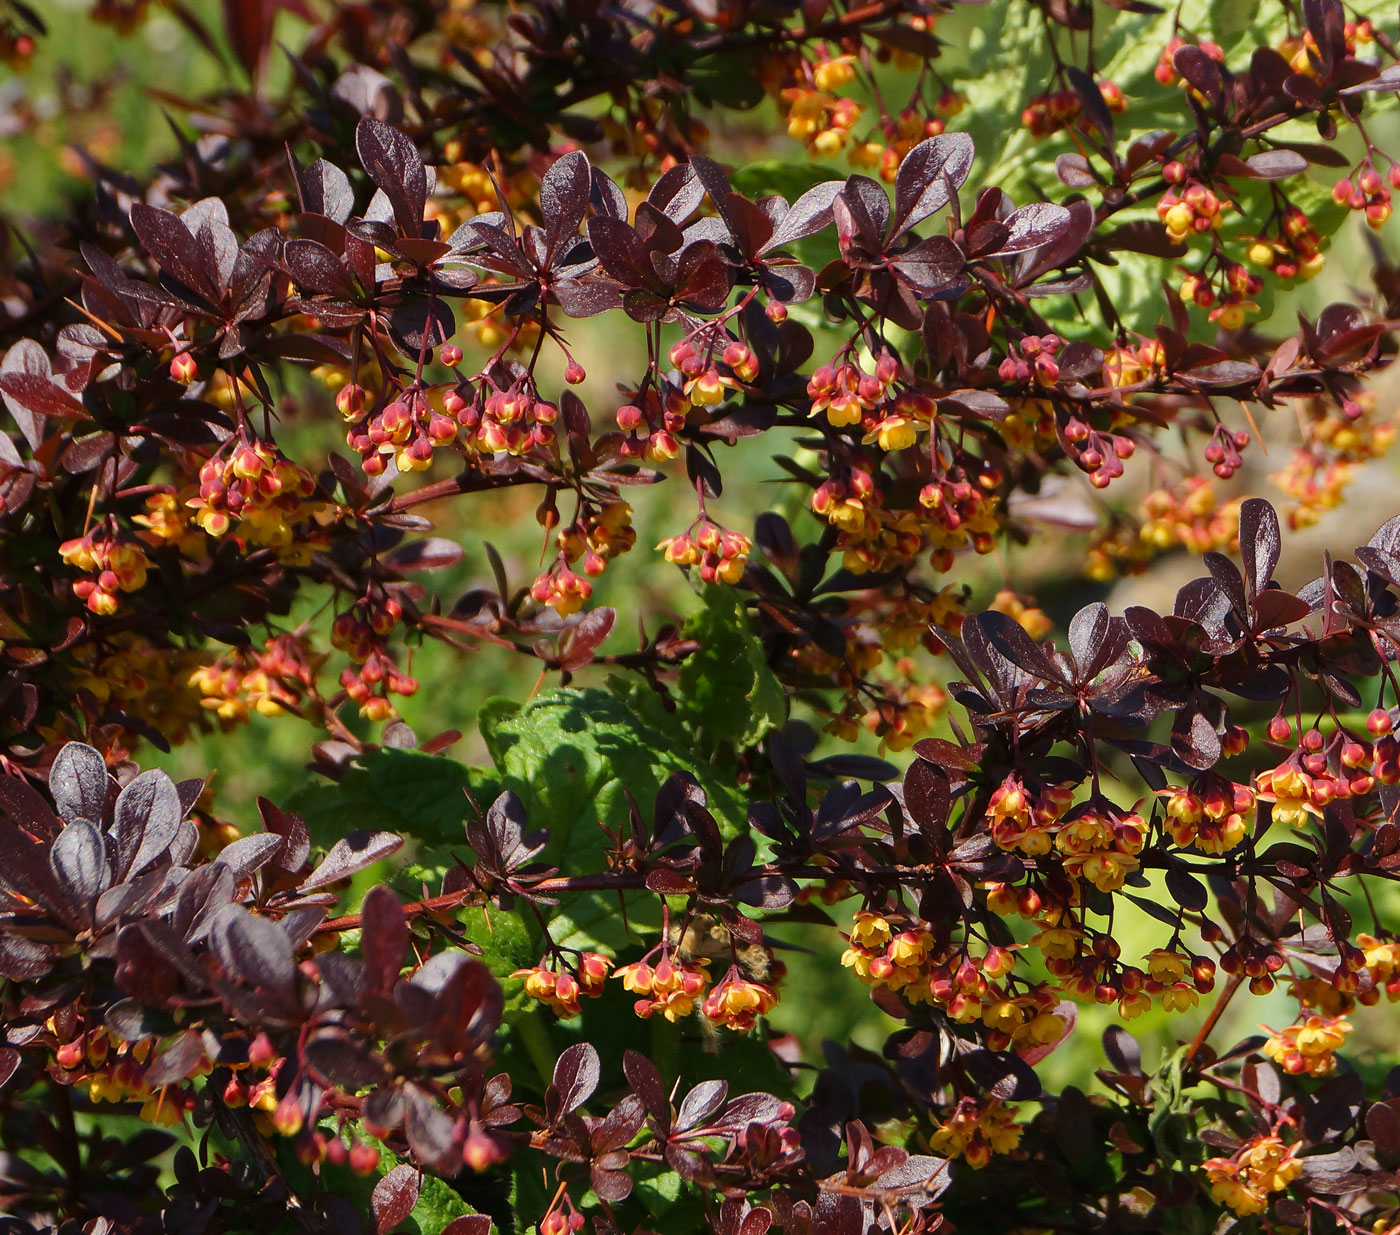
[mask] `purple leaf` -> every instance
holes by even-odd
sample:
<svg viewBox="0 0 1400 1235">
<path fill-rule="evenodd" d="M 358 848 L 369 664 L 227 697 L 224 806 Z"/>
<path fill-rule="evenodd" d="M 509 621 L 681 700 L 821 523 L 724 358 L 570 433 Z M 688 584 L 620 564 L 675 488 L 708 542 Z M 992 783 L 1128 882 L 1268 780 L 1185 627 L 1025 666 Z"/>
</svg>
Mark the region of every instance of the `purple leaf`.
<svg viewBox="0 0 1400 1235">
<path fill-rule="evenodd" d="M 971 137 L 962 133 L 946 133 L 929 138 L 915 146 L 900 163 L 895 186 L 895 220 L 893 236 L 898 236 L 942 208 L 967 179 L 975 156 L 975 148 Z"/>
<path fill-rule="evenodd" d="M 1066 70 L 1069 81 L 1081 104 L 1084 115 L 1099 133 L 1111 152 L 1114 141 L 1114 125 L 1112 115 L 1096 82 L 1087 72 L 1075 65 L 1069 65 Z"/>
<path fill-rule="evenodd" d="M 1186 44 L 1177 49 L 1172 59 L 1173 68 L 1188 84 L 1213 103 L 1220 101 L 1221 71 L 1217 62 L 1196 45 Z"/>
<path fill-rule="evenodd" d="M 0 372 L 0 392 L 21 405 L 31 413 L 43 416 L 75 417 L 88 418 L 88 413 L 83 404 L 47 377 L 20 371 Z"/>
<path fill-rule="evenodd" d="M 576 235 L 588 207 L 591 185 L 591 170 L 587 157 L 580 151 L 572 151 L 556 160 L 541 179 L 539 193 L 541 211 L 546 226 L 548 251 L 552 254 L 558 250 L 561 241 Z"/>
<path fill-rule="evenodd" d="M 1249 498 L 1241 506 L 1239 529 L 1240 554 L 1246 582 L 1251 598 L 1256 597 L 1267 585 L 1278 562 L 1281 550 L 1281 534 L 1277 515 L 1270 503 L 1260 498 Z"/>
<path fill-rule="evenodd" d="M 409 1217 L 417 1202 L 422 1184 L 419 1170 L 407 1164 L 400 1164 L 388 1172 L 375 1184 L 371 1196 L 371 1209 L 375 1224 L 376 1235 L 384 1235 Z"/>
<path fill-rule="evenodd" d="M 555 1066 L 552 1083 L 559 1096 L 560 1114 L 569 1114 L 585 1103 L 597 1087 L 600 1077 L 600 1061 L 596 1050 L 590 1043 L 577 1043 L 567 1048 L 560 1056 Z"/>
<path fill-rule="evenodd" d="M 626 1049 L 623 1058 L 623 1071 L 633 1092 L 642 1100 L 651 1121 L 658 1134 L 664 1136 L 669 1132 L 671 1111 L 666 1089 L 659 1072 L 649 1058 L 634 1050 Z"/>
<path fill-rule="evenodd" d="M 342 225 L 350 216 L 354 205 L 353 194 L 348 176 L 344 171 L 323 159 L 318 159 L 297 175 L 298 192 L 302 211 L 322 215 Z"/>
<path fill-rule="evenodd" d="M 425 537 L 403 544 L 382 558 L 383 565 L 394 571 L 417 570 L 437 570 L 456 565 L 464 558 L 464 550 L 459 542 L 442 537 Z"/>
<path fill-rule="evenodd" d="M 66 826 L 55 841 L 50 851 L 50 864 L 54 877 L 65 894 L 75 906 L 90 911 L 98 898 L 111 884 L 111 874 L 107 864 L 105 846 L 101 833 L 88 821 L 81 819 Z"/>
<path fill-rule="evenodd" d="M 1020 208 L 1003 221 L 1008 228 L 1009 234 L 992 256 L 1003 256 L 1036 249 L 1055 240 L 1072 226 L 1072 217 L 1065 207 L 1046 202 L 1036 202 Z"/>
<path fill-rule="evenodd" d="M 705 195 L 705 186 L 695 174 L 695 170 L 690 164 L 680 164 L 665 171 L 649 191 L 647 202 L 676 224 L 681 224 L 692 215 Z"/>
<path fill-rule="evenodd" d="M 182 219 L 169 211 L 137 202 L 132 205 L 129 218 L 133 228 L 146 251 L 158 262 L 162 270 L 185 287 L 201 296 L 210 304 L 216 304 L 221 298 L 222 285 L 213 255 L 199 242 Z"/>
<path fill-rule="evenodd" d="M 101 823 L 105 816 L 109 779 L 105 761 L 100 753 L 92 747 L 71 741 L 61 750 L 50 768 L 49 788 L 59 814 L 66 822 L 81 819 Z"/>
<path fill-rule="evenodd" d="M 846 183 L 839 179 L 818 184 L 801 195 L 777 224 L 773 233 L 757 252 L 759 257 L 783 246 L 815 234 L 831 224 L 831 205 Z"/>
<path fill-rule="evenodd" d="M 390 991 L 397 982 L 409 940 L 409 929 L 399 897 L 385 884 L 376 884 L 365 897 L 361 909 L 361 952 L 372 989 L 382 992 Z"/>
<path fill-rule="evenodd" d="M 366 115 L 358 123 L 355 136 L 357 153 L 364 168 L 378 188 L 389 198 L 399 230 L 406 236 L 415 237 L 421 235 L 423 212 L 428 193 L 426 173 L 421 157 L 412 141 L 393 127 Z"/>
<path fill-rule="evenodd" d="M 218 909 L 210 920 L 209 933 L 210 944 L 227 972 L 252 987 L 262 989 L 289 1006 L 295 999 L 295 961 L 290 941 L 273 921 L 250 913 L 239 904 L 226 904 Z"/>
<path fill-rule="evenodd" d="M 720 1079 L 699 1082 L 683 1099 L 677 1114 L 677 1129 L 683 1131 L 689 1131 L 700 1126 L 721 1108 L 728 1093 L 728 1082 Z"/>
<path fill-rule="evenodd" d="M 116 872 L 119 880 L 138 873 L 168 850 L 177 833 L 185 812 L 174 782 L 162 770 L 152 769 L 139 775 L 123 788 L 116 801 L 110 835 L 116 847 Z"/>
<path fill-rule="evenodd" d="M 336 841 L 317 868 L 297 888 L 298 892 L 305 893 L 340 881 L 397 851 L 403 845 L 403 838 L 391 832 L 362 830 L 354 832 Z"/>
</svg>

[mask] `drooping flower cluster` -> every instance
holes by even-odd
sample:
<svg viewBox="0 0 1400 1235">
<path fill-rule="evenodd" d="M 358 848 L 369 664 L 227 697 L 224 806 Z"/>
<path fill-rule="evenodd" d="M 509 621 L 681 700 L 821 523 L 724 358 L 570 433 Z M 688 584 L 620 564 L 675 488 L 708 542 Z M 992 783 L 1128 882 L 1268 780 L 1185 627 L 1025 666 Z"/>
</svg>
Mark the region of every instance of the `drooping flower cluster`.
<svg viewBox="0 0 1400 1235">
<path fill-rule="evenodd" d="M 211 536 L 220 537 L 233 533 L 253 545 L 273 548 L 289 562 L 304 564 L 311 555 L 314 539 L 293 529 L 314 516 L 323 504 L 314 500 L 317 491 L 315 479 L 303 468 L 289 460 L 276 445 L 259 440 L 235 444 L 219 456 L 212 457 L 199 470 L 199 494 L 187 501 L 200 527 Z"/>
<path fill-rule="evenodd" d="M 1208 1159 L 1202 1167 L 1209 1183 L 1212 1198 L 1229 1207 L 1238 1217 L 1261 1213 L 1267 1208 L 1272 1194 L 1282 1192 L 1302 1173 L 1302 1164 L 1296 1159 L 1297 1145 L 1287 1146 L 1276 1134 L 1251 1138 L 1233 1156 Z"/>
<path fill-rule="evenodd" d="M 1264 1054 L 1278 1063 L 1283 1070 L 1291 1074 L 1304 1074 L 1315 1077 L 1330 1075 L 1338 1066 L 1335 1052 L 1342 1047 L 1354 1027 L 1345 1018 L 1311 1015 L 1300 1021 L 1272 1034 L 1262 1048 Z"/>
<path fill-rule="evenodd" d="M 145 586 L 150 563 L 141 544 L 111 534 L 100 532 L 66 541 L 59 546 L 59 553 L 64 563 L 82 572 L 84 577 L 72 582 L 72 591 L 92 613 L 102 616 L 110 616 L 118 612 L 119 594 L 137 592 Z"/>
<path fill-rule="evenodd" d="M 1022 1142 L 1022 1126 L 1016 1122 L 1017 1107 L 1003 1104 L 999 1099 L 992 1097 L 987 1099 L 963 1098 L 933 1133 L 930 1139 L 930 1147 L 934 1152 L 964 1161 L 970 1167 L 980 1170 L 988 1164 L 994 1154 L 1011 1154 Z"/>
</svg>

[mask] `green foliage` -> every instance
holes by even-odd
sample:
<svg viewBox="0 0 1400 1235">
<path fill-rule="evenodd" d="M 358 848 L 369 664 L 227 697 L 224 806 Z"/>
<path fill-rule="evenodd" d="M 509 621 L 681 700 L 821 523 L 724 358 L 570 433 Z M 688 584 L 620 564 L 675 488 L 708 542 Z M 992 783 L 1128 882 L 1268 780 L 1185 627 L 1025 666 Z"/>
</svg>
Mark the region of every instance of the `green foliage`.
<svg viewBox="0 0 1400 1235">
<path fill-rule="evenodd" d="M 766 663 L 764 649 L 747 618 L 742 598 L 730 588 L 711 586 L 704 590 L 705 606 L 687 622 L 685 634 L 699 642 L 700 650 L 683 662 L 678 683 L 682 699 L 682 715 L 695 732 L 703 752 L 711 754 L 723 745 L 736 752 L 755 745 L 768 733 L 781 726 L 786 716 L 785 696 L 781 684 Z"/>
<path fill-rule="evenodd" d="M 638 715 L 624 699 L 597 688 L 551 690 L 523 706 L 501 699 L 487 701 L 480 714 L 481 732 L 506 788 L 520 796 L 532 826 L 549 828 L 550 841 L 539 857 L 567 873 L 599 869 L 610 842 L 602 827 L 617 830 L 627 818 L 633 801 L 648 824 L 657 791 L 671 773 L 685 770 L 696 777 L 718 822 L 731 834 L 744 825 L 745 808 L 742 796 L 702 764 L 695 764 L 694 753 L 676 727 L 660 730 Z M 550 921 L 554 943 L 571 948 L 622 948 L 629 942 L 615 894 L 584 893 L 570 899 Z"/>
</svg>

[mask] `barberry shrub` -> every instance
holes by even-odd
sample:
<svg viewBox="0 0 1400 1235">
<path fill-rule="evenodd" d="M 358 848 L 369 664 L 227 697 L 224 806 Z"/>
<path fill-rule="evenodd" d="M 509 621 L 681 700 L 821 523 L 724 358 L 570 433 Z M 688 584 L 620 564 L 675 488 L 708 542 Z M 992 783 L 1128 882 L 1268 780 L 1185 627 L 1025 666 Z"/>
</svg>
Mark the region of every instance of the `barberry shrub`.
<svg viewBox="0 0 1400 1235">
<path fill-rule="evenodd" d="M 1400 1229 L 1400 1084 L 1390 1006 L 1400 998 L 1400 517 L 1346 540 L 1345 498 L 1358 476 L 1384 488 L 1400 272 L 1385 255 L 1400 66 L 1391 19 L 1330 0 L 1285 4 L 906 0 L 633 4 L 404 0 L 337 6 L 230 1 L 221 11 L 99 0 L 79 24 L 131 47 L 175 15 L 218 88 L 152 85 L 172 124 L 171 162 L 152 169 L 67 151 L 89 182 L 69 206 L 5 224 L 0 459 L 0 1228 L 7 1232 L 327 1232 L 890 1235 L 942 1232 L 1380 1232 Z M 0 53 L 36 80 L 69 32 L 7 0 Z M 307 766 L 281 804 L 171 775 L 193 761 L 269 791 L 267 751 Z M 1304 586 L 1275 578 L 1289 538 L 1328 515 L 1329 545 Z M 114 82 L 58 91 L 44 115 L 92 133 Z M 1110 585 L 1136 574 L 1161 593 L 1171 551 L 1199 567 L 1156 608 Z"/>
</svg>

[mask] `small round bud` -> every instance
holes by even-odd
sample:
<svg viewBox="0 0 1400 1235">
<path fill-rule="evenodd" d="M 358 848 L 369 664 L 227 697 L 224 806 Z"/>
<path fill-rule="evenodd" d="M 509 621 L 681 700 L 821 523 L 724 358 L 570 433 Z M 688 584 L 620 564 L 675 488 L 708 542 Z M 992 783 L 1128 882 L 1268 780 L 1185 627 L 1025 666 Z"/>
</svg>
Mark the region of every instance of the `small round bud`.
<svg viewBox="0 0 1400 1235">
<path fill-rule="evenodd" d="M 348 1155 L 348 1160 L 351 1170 L 355 1173 L 361 1175 L 368 1175 L 373 1173 L 378 1167 L 380 1155 L 377 1148 L 357 1141 L 350 1149 Z"/>
</svg>

